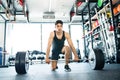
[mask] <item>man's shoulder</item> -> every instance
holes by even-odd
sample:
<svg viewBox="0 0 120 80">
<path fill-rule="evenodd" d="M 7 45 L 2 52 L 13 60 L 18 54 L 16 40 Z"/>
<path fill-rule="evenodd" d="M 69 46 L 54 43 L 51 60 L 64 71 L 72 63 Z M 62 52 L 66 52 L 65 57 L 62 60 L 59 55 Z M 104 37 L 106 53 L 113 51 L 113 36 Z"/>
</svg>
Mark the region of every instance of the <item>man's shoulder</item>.
<svg viewBox="0 0 120 80">
<path fill-rule="evenodd" d="M 69 33 L 64 31 L 65 37 L 68 37 L 69 35 Z"/>
<path fill-rule="evenodd" d="M 52 33 L 54 33 L 54 31 L 49 32 Z"/>
<path fill-rule="evenodd" d="M 51 31 L 50 34 L 50 36 L 54 37 L 54 31 Z"/>
<path fill-rule="evenodd" d="M 70 34 L 68 32 L 64 31 L 65 34 Z"/>
</svg>

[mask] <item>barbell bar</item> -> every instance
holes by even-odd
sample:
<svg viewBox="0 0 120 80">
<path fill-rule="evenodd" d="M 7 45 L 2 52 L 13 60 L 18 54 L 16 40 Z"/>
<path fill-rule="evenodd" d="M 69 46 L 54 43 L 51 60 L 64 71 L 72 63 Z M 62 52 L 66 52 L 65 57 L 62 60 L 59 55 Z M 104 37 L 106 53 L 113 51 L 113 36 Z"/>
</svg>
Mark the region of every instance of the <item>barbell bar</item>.
<svg viewBox="0 0 120 80">
<path fill-rule="evenodd" d="M 7 54 L 9 53 L 5 51 L 0 51 L 0 53 Z"/>
<path fill-rule="evenodd" d="M 89 63 L 91 68 L 94 70 L 100 70 L 104 68 L 105 60 L 104 59 L 104 55 L 101 49 L 95 48 L 97 49 L 90 49 L 89 58 L 88 59 L 84 59 L 84 60 L 88 60 Z M 30 63 L 29 57 L 29 53 L 27 52 L 17 52 L 15 60 L 15 69 L 18 74 L 24 74 L 28 72 L 29 68 L 29 61 Z M 67 61 L 73 62 L 77 62 L 71 59 Z M 50 61 L 50 62 L 53 61 L 54 60 L 51 60 Z M 55 60 L 54 61 L 58 61 L 60 60 Z M 80 58 L 79 61 L 81 60 Z M 64 59 L 63 61 L 65 61 Z"/>
</svg>

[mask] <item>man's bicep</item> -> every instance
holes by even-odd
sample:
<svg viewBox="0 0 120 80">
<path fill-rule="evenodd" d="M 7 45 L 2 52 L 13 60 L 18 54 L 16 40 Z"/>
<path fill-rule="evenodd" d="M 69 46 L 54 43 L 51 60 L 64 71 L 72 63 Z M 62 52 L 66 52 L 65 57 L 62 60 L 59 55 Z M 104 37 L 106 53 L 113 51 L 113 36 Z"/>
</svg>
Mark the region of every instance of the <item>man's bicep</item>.
<svg viewBox="0 0 120 80">
<path fill-rule="evenodd" d="M 70 46 L 71 48 L 73 45 L 71 38 L 69 34 L 66 35 L 66 36 L 68 43 Z"/>
<path fill-rule="evenodd" d="M 48 46 L 51 46 L 53 39 L 52 33 L 51 33 L 48 40 Z"/>
<path fill-rule="evenodd" d="M 48 45 L 51 46 L 53 39 L 50 37 L 48 41 Z"/>
<path fill-rule="evenodd" d="M 73 45 L 71 38 L 69 38 L 67 40 L 69 45 L 70 45 L 71 48 Z"/>
</svg>

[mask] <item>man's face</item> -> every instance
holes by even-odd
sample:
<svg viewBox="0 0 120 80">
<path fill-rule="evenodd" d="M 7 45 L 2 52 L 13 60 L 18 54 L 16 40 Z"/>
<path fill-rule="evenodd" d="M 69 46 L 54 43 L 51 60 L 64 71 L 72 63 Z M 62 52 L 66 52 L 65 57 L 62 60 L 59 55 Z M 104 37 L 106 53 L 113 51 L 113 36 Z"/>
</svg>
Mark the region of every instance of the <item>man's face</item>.
<svg viewBox="0 0 120 80">
<path fill-rule="evenodd" d="M 59 23 L 56 25 L 55 24 L 56 31 L 61 32 L 63 27 L 63 25 Z"/>
</svg>

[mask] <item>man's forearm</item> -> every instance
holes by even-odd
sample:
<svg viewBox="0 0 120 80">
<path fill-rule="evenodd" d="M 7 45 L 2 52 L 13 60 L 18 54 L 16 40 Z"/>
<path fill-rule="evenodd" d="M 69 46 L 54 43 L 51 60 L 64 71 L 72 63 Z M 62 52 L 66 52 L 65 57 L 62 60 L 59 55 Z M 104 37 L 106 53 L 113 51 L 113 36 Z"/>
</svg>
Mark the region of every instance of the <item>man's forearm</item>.
<svg viewBox="0 0 120 80">
<path fill-rule="evenodd" d="M 74 47 L 70 47 L 72 48 L 72 53 L 73 51 L 74 56 L 78 56 L 76 51 Z"/>
<path fill-rule="evenodd" d="M 46 58 L 49 58 L 50 49 L 47 49 L 46 54 Z"/>
</svg>

